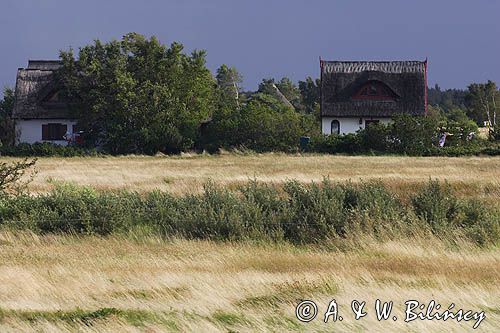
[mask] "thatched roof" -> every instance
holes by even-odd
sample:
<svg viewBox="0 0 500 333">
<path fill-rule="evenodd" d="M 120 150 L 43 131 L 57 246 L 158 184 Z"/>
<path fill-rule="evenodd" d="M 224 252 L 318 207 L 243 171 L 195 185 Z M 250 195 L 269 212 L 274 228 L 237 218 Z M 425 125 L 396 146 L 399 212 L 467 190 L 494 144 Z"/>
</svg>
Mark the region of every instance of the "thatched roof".
<svg viewBox="0 0 500 333">
<path fill-rule="evenodd" d="M 426 89 L 427 85 L 426 78 L 426 62 L 416 61 L 386 61 L 382 62 L 350 61 L 321 61 L 321 116 L 351 117 L 389 117 L 396 113 L 406 113 L 414 115 L 426 114 Z M 388 100 L 357 99 L 353 98 L 365 84 L 376 81 L 391 89 L 394 99 Z"/>
<path fill-rule="evenodd" d="M 41 60 L 30 60 L 27 68 L 22 68 L 18 69 L 15 91 L 15 103 L 12 117 L 15 119 L 57 119 L 55 118 L 69 119 L 73 118 L 70 113 L 65 103 L 57 102 L 49 102 L 45 100 L 49 96 L 57 91 L 57 85 L 54 79 L 54 71 L 61 67 L 61 62 L 52 60 L 43 61 Z"/>
</svg>

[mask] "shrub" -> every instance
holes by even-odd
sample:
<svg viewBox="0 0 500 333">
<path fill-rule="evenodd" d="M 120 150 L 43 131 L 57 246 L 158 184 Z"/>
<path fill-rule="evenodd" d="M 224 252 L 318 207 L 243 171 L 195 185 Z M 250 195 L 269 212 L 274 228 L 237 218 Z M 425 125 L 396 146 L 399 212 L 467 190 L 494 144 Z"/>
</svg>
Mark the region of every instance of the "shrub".
<svg viewBox="0 0 500 333">
<path fill-rule="evenodd" d="M 385 152 L 389 150 L 389 146 L 390 128 L 382 123 L 375 123 L 368 126 L 363 130 L 359 130 L 358 134 L 360 138 L 360 145 L 364 151 L 370 151 Z"/>
<path fill-rule="evenodd" d="M 242 186 L 236 191 L 210 183 L 205 184 L 203 193 L 176 197 L 164 192 L 156 191 L 144 195 L 134 192 L 100 192 L 92 189 L 59 184 L 49 193 L 36 196 L 21 195 L 0 197 L 0 225 L 43 233 L 69 233 L 106 235 L 114 233 L 133 233 L 139 231 L 169 237 L 175 236 L 189 239 L 240 240 L 246 239 L 259 240 L 286 241 L 297 244 L 320 243 L 337 238 L 356 237 L 367 234 L 379 239 L 409 236 L 428 231 L 445 238 L 457 231 L 468 239 L 480 245 L 496 244 L 500 239 L 499 210 L 488 210 L 480 201 L 461 201 L 455 197 L 448 184 L 431 181 L 413 196 L 410 205 L 406 203 L 380 183 L 374 182 L 355 184 L 349 183 L 337 184 L 326 179 L 321 183 L 302 184 L 296 181 L 289 181 L 281 188 L 252 181 Z"/>
<path fill-rule="evenodd" d="M 0 196 L 11 194 L 18 194 L 23 191 L 26 185 L 30 182 L 32 178 L 34 174 L 33 172 L 27 180 L 22 180 L 26 174 L 29 169 L 35 165 L 36 159 L 29 161 L 27 158 L 22 161 L 14 162 L 12 163 L 0 162 Z"/>
<path fill-rule="evenodd" d="M 4 146 L 0 147 L 0 155 L 19 157 L 35 157 L 53 156 L 64 157 L 87 156 L 94 156 L 98 155 L 96 149 L 85 149 L 81 147 L 56 145 L 51 143 L 43 142 L 45 143 L 35 143 L 33 144 L 23 143 L 13 146 Z"/>
<path fill-rule="evenodd" d="M 441 184 L 436 180 L 430 180 L 428 184 L 421 189 L 412 199 L 413 207 L 417 215 L 428 223 L 434 231 L 441 231 L 453 224 L 455 218 L 458 213 L 458 204 L 457 199 L 453 193 L 449 184 L 447 183 Z"/>
<path fill-rule="evenodd" d="M 344 208 L 344 193 L 340 187 L 332 187 L 329 182 L 325 182 L 323 188 L 316 184 L 304 185 L 295 181 L 291 181 L 284 184 L 284 189 L 288 196 L 287 204 L 283 214 L 282 226 L 284 233 L 285 239 L 298 243 L 304 243 L 317 242 L 336 235 L 342 235 L 343 233 L 346 220 L 346 212 Z"/>
<path fill-rule="evenodd" d="M 468 200 L 462 203 L 460 213 L 457 220 L 460 228 L 464 230 L 465 234 L 476 243 L 482 245 L 498 242 L 500 238 L 500 211 L 493 209 L 487 209 L 482 203 L 477 200 Z"/>
<path fill-rule="evenodd" d="M 430 116 L 414 116 L 406 114 L 401 114 L 394 117 L 393 122 L 390 126 L 391 136 L 390 142 L 392 151 L 398 153 L 402 153 L 410 155 L 423 155 L 427 150 L 433 146 L 433 143 L 437 141 L 437 118 Z"/>
</svg>

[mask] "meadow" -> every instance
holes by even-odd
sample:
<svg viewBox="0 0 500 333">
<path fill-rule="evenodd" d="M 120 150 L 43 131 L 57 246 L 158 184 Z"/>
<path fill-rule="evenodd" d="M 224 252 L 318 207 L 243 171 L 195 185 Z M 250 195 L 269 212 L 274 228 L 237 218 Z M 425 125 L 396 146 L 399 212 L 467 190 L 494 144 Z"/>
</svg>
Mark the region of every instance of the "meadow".
<svg viewBox="0 0 500 333">
<path fill-rule="evenodd" d="M 500 157 L 450 157 L 352 156 L 339 156 L 315 154 L 295 155 L 270 153 L 262 154 L 239 155 L 235 154 L 211 155 L 184 154 L 177 157 L 161 157 L 138 156 L 108 157 L 40 158 L 37 163 L 38 173 L 30 186 L 31 192 L 44 192 L 52 188 L 53 181 L 70 182 L 79 185 L 88 185 L 98 189 L 126 189 L 144 192 L 156 189 L 164 190 L 174 194 L 181 194 L 201 190 L 202 186 L 207 180 L 211 179 L 222 185 L 232 186 L 246 182 L 251 179 L 267 182 L 279 183 L 292 179 L 303 182 L 320 181 L 325 177 L 338 181 L 350 180 L 354 181 L 375 179 L 380 180 L 394 188 L 413 188 L 417 184 L 433 179 L 447 180 L 460 194 L 486 197 L 500 195 Z M 14 159 L 3 157 L 2 162 Z"/>
<path fill-rule="evenodd" d="M 379 217 L 394 218 L 394 203 L 382 193 L 381 200 L 375 195 L 372 210 L 360 209 L 345 211 L 351 222 L 363 216 L 373 224 L 321 243 L 281 240 L 255 239 L 211 240 L 174 236 L 167 238 L 145 232 L 98 234 L 40 232 L 7 228 L 0 229 L 0 331 L 89 332 L 204 332 L 367 331 L 371 332 L 406 331 L 456 332 L 473 331 L 474 321 L 404 321 L 404 301 L 413 299 L 425 303 L 434 300 L 446 308 L 452 303 L 465 310 L 484 311 L 486 317 L 477 331 L 494 332 L 500 330 L 500 251 L 496 242 L 481 246 L 458 234 L 450 235 L 418 227 L 380 234 L 380 227 L 396 227 Z M 203 186 L 209 179 L 232 191 L 252 180 L 279 187 L 294 179 L 307 185 L 327 177 L 334 182 L 360 184 L 377 180 L 409 207 L 412 197 L 432 179 L 446 180 L 459 200 L 477 200 L 487 208 L 498 209 L 500 200 L 500 157 L 447 158 L 381 157 L 265 154 L 261 155 L 224 154 L 219 156 L 187 155 L 175 157 L 146 157 L 142 156 L 75 158 L 40 158 L 37 164 L 38 172 L 28 190 L 35 196 L 44 196 L 65 182 L 95 188 L 97 192 L 84 192 L 93 200 L 99 192 L 136 191 L 139 196 L 156 189 L 170 193 L 175 199 L 192 194 L 204 199 Z M 318 317 L 310 323 L 299 322 L 295 317 L 295 306 L 303 299 L 315 300 L 320 309 Z M 394 313 L 399 320 L 378 321 L 374 313 L 375 299 L 394 302 Z M 343 321 L 322 323 L 322 315 L 332 298 L 338 302 Z M 355 321 L 349 305 L 353 299 L 367 302 L 367 317 Z M 367 187 L 357 196 L 367 203 L 371 189 L 378 191 L 378 187 Z M 313 187 L 307 189 L 306 196 L 316 193 Z M 297 208 L 293 213 L 303 217 Z M 322 193 L 316 197 L 322 203 Z"/>
</svg>

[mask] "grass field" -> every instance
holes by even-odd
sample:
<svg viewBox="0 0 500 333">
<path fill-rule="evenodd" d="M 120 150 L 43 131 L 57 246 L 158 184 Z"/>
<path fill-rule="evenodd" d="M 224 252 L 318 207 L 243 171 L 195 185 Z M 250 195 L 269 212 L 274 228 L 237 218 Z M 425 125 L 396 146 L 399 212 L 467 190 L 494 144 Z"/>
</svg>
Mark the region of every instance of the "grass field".
<svg viewBox="0 0 500 333">
<path fill-rule="evenodd" d="M 143 331 L 150 332 L 173 331 L 240 331 L 244 332 L 271 331 L 380 331 L 472 331 L 473 322 L 416 321 L 404 324 L 404 301 L 414 299 L 427 303 L 432 299 L 446 307 L 453 301 L 460 308 L 486 312 L 486 319 L 481 324 L 479 331 L 496 331 L 500 328 L 499 277 L 500 253 L 496 250 L 478 250 L 466 247 L 454 251 L 445 248 L 435 239 L 419 242 L 405 241 L 380 244 L 365 240 L 362 248 L 343 251 L 281 246 L 183 241 L 166 242 L 153 239 L 138 241 L 115 238 L 83 238 L 10 234 L 5 232 L 0 235 L 1 258 L 0 275 L 0 331 Z M 308 324 L 300 323 L 294 316 L 294 307 L 301 299 L 315 299 L 320 309 L 319 318 Z M 373 305 L 377 298 L 395 301 L 394 312 L 399 321 L 377 322 Z M 320 317 L 333 297 L 338 302 L 344 321 L 325 324 Z M 368 317 L 355 321 L 349 305 L 353 299 L 367 302 Z M 101 308 L 114 308 L 107 312 Z"/>
<path fill-rule="evenodd" d="M 465 310 L 484 311 L 486 315 L 477 332 L 498 332 L 500 328 L 500 252 L 499 247 L 479 248 L 464 242 L 452 245 L 432 237 L 379 242 L 366 238 L 351 240 L 341 246 L 293 246 L 285 243 L 273 244 L 239 243 L 158 239 L 153 237 L 112 236 L 106 237 L 59 235 L 36 235 L 31 233 L 0 230 L 0 332 L 27 332 L 103 332 L 208 332 L 365 331 L 369 332 L 408 331 L 458 332 L 471 331 L 474 321 L 415 321 L 404 324 L 404 301 L 413 299 L 425 303 L 435 299 L 445 309 L 452 303 Z M 497 206 L 500 201 L 500 158 L 444 158 L 305 156 L 266 154 L 245 156 L 233 155 L 211 156 L 86 158 L 41 158 L 37 164 L 39 171 L 29 189 L 34 193 L 48 191 L 55 181 L 67 181 L 104 190 L 124 188 L 144 192 L 157 188 L 179 194 L 196 191 L 210 178 L 221 184 L 233 186 L 252 178 L 277 183 L 290 178 L 308 182 L 328 176 L 333 180 L 380 179 L 391 187 L 407 191 L 431 178 L 447 179 L 461 196 L 480 198 Z M 319 308 L 318 317 L 310 323 L 301 323 L 295 318 L 294 307 L 302 299 L 315 300 Z M 379 322 L 374 314 L 374 303 L 377 298 L 383 301 L 394 301 L 393 313 L 398 319 Z M 338 302 L 343 321 L 325 324 L 321 318 L 332 298 Z M 349 305 L 353 299 L 367 302 L 368 317 L 355 321 Z"/>
<path fill-rule="evenodd" d="M 282 182 L 288 179 L 294 179 L 305 182 L 319 181 L 326 176 L 338 181 L 368 179 L 379 179 L 396 188 L 412 188 L 416 183 L 426 182 L 430 177 L 449 181 L 461 194 L 479 196 L 500 196 L 500 157 L 470 157 L 456 158 L 434 157 L 378 157 L 350 156 L 266 154 L 245 156 L 229 154 L 219 156 L 185 155 L 178 157 L 146 157 L 142 156 L 95 158 L 40 158 L 37 164 L 39 172 L 30 188 L 35 192 L 46 191 L 51 188 L 51 180 L 72 182 L 81 185 L 88 185 L 101 189 L 116 189 L 123 188 L 141 191 L 156 189 L 166 190 L 176 194 L 199 190 L 209 178 L 220 184 L 234 185 L 253 179 L 272 182 Z M 8 160 L 11 158 L 1 158 L 0 160 Z"/>
</svg>

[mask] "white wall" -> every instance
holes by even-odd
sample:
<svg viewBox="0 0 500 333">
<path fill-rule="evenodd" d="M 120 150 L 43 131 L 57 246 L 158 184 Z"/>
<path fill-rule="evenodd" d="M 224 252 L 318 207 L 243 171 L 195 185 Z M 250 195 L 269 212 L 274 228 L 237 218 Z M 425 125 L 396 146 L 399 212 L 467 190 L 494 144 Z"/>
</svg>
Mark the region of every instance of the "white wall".
<svg viewBox="0 0 500 333">
<path fill-rule="evenodd" d="M 72 128 L 76 123 L 76 121 L 65 119 L 33 119 L 31 120 L 16 120 L 16 143 L 29 143 L 31 144 L 37 142 L 49 142 L 62 145 L 67 145 L 67 142 L 64 140 L 42 140 L 42 124 L 55 123 L 67 124 L 67 131 L 72 134 Z"/>
<path fill-rule="evenodd" d="M 361 125 L 359 117 L 353 118 L 355 117 L 350 118 L 344 117 L 340 118 L 336 117 L 322 117 L 322 134 L 331 134 L 331 124 L 332 120 L 338 120 L 340 124 L 340 134 L 354 133 L 360 129 L 364 129 L 366 124 L 366 120 L 378 120 L 382 123 L 387 124 L 391 121 L 391 118 L 383 118 L 371 117 L 361 118 Z"/>
</svg>

